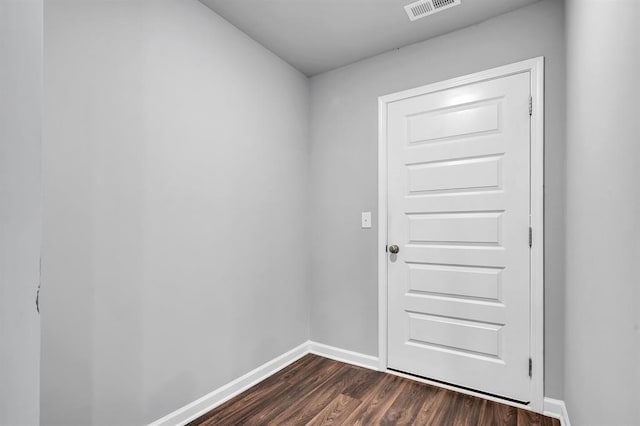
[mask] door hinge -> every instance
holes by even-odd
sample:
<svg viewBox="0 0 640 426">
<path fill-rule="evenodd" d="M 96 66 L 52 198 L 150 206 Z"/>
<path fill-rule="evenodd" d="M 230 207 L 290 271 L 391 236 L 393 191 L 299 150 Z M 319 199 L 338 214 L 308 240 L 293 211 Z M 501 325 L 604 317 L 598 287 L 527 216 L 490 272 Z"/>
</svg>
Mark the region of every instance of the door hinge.
<svg viewBox="0 0 640 426">
<path fill-rule="evenodd" d="M 533 239 L 532 231 L 532 227 L 529 227 L 529 236 L 528 234 L 529 240 L 529 246 L 531 249 L 532 245 L 532 237 Z"/>
<path fill-rule="evenodd" d="M 531 379 L 532 375 L 532 360 L 533 359 L 529 358 L 529 376 Z"/>
<path fill-rule="evenodd" d="M 530 94 L 529 101 L 529 116 L 532 116 L 533 106 L 533 102 L 532 97 Z"/>
</svg>

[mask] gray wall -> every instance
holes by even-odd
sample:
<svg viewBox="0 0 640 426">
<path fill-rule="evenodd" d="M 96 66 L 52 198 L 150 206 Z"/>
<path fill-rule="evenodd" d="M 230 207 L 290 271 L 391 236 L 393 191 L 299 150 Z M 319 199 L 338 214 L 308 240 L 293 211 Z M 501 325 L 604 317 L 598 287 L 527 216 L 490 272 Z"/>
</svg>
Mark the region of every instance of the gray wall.
<svg viewBox="0 0 640 426">
<path fill-rule="evenodd" d="M 640 140 L 639 109 L 640 87 L 637 74 L 640 67 L 640 3 L 636 0 L 618 0 L 613 8 L 609 0 L 570 0 L 567 9 L 567 37 L 568 133 L 567 150 L 566 333 L 565 398 L 572 423 L 578 425 L 640 425 L 640 279 L 637 271 L 640 261 Z"/>
<path fill-rule="evenodd" d="M 311 78 L 311 236 L 312 240 L 311 267 L 311 338 L 319 342 L 373 355 L 377 352 L 377 97 L 386 94 L 538 56 L 545 55 L 546 78 L 545 155 L 546 202 L 545 311 L 545 395 L 552 397 L 563 397 L 564 323 L 564 225 L 565 97 L 564 12 L 561 0 L 545 0 L 538 3 L 446 35 L 381 55 Z M 374 229 L 360 229 L 360 211 L 374 211 Z"/>
<path fill-rule="evenodd" d="M 39 424 L 39 355 L 40 339 L 39 318 L 34 304 L 39 276 L 40 236 L 41 223 L 40 206 L 40 172 L 42 73 L 42 0 L 0 0 L 0 425 Z"/>
<path fill-rule="evenodd" d="M 309 334 L 307 264 L 308 147 L 307 136 L 308 80 L 195 0 L 136 0 L 126 1 L 50 0 L 45 4 L 45 113 L 43 150 L 44 212 L 43 261 L 42 423 L 71 425 L 136 424 L 150 422 L 198 398 L 307 340 Z"/>
</svg>

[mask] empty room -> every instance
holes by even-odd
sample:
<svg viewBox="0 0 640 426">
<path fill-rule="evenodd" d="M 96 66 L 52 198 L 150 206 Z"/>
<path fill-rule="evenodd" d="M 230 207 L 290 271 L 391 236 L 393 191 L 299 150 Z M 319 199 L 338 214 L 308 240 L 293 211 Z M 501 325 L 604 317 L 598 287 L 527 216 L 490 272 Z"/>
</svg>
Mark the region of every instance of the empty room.
<svg viewBox="0 0 640 426">
<path fill-rule="evenodd" d="M 640 426 L 640 0 L 0 0 L 0 426 L 453 425 Z"/>
</svg>

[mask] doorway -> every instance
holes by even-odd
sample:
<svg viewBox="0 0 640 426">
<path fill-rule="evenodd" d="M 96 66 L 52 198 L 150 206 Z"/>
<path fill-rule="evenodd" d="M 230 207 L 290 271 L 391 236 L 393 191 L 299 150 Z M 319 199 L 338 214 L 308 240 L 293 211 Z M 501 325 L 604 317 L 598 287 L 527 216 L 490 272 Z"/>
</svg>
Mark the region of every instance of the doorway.
<svg viewBox="0 0 640 426">
<path fill-rule="evenodd" d="M 543 58 L 538 58 L 382 97 L 379 101 L 379 197 L 380 227 L 379 292 L 380 314 L 379 335 L 381 368 L 393 370 L 514 401 L 540 411 L 543 398 L 543 265 L 542 261 L 543 247 Z"/>
</svg>

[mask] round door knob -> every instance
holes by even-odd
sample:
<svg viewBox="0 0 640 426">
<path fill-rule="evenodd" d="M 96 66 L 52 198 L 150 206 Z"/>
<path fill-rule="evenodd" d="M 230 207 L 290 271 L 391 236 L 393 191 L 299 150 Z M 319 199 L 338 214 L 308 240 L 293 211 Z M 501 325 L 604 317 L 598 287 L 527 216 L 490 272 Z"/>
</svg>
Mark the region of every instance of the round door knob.
<svg viewBox="0 0 640 426">
<path fill-rule="evenodd" d="M 399 246 L 397 245 L 393 245 L 389 246 L 389 252 L 393 254 L 397 254 L 399 251 Z"/>
</svg>

